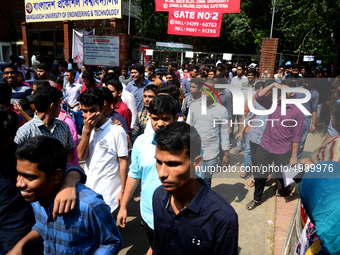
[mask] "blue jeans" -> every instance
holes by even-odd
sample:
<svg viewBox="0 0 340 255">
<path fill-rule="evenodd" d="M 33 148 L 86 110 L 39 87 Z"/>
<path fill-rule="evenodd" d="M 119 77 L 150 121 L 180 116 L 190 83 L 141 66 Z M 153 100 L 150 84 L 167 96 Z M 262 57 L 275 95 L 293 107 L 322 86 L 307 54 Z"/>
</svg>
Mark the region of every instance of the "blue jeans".
<svg viewBox="0 0 340 255">
<path fill-rule="evenodd" d="M 304 148 L 305 142 L 310 129 L 310 125 L 304 125 L 303 133 L 302 133 L 301 137 L 301 141 L 300 141 L 298 150 L 297 157 L 298 160 L 301 159 Z"/>
<path fill-rule="evenodd" d="M 250 171 L 251 161 L 251 153 L 250 146 L 249 133 L 244 133 L 245 146 L 244 151 L 244 162 L 243 160 L 244 169 L 248 170 L 246 171 L 248 172 Z"/>
<path fill-rule="evenodd" d="M 218 155 L 214 158 L 209 160 L 203 160 L 203 162 L 199 172 L 196 173 L 196 175 L 202 178 L 205 182 L 208 188 L 211 188 L 211 181 L 213 173 L 207 170 L 209 169 L 208 166 L 212 166 L 216 167 Z"/>
</svg>

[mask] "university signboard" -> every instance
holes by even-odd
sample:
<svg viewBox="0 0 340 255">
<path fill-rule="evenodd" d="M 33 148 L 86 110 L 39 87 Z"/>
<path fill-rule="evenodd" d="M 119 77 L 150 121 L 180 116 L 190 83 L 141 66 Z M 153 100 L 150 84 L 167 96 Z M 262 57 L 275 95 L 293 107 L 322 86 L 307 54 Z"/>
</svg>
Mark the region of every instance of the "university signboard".
<svg viewBox="0 0 340 255">
<path fill-rule="evenodd" d="M 25 6 L 26 22 L 37 22 L 52 21 L 75 20 L 87 20 L 100 19 L 121 18 L 121 0 L 25 0 Z"/>
<path fill-rule="evenodd" d="M 156 11 L 169 12 L 168 25 L 168 34 L 184 35 L 189 36 L 216 37 L 220 36 L 222 18 L 224 13 L 240 13 L 240 0 L 156 0 Z"/>
</svg>

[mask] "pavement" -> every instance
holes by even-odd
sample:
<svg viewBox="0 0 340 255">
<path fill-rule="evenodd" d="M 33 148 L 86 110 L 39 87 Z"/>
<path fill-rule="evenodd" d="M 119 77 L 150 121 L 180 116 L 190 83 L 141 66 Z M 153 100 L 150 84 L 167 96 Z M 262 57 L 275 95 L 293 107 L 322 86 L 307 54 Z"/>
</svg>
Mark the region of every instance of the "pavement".
<svg viewBox="0 0 340 255">
<path fill-rule="evenodd" d="M 272 180 L 267 182 L 262 199 L 262 204 L 251 211 L 246 210 L 246 204 L 250 202 L 253 198 L 254 189 L 246 184 L 253 178 L 250 176 L 246 179 L 239 178 L 239 169 L 243 162 L 243 152 L 239 154 L 234 153 L 236 145 L 235 140 L 232 140 L 233 149 L 231 149 L 230 166 L 236 166 L 236 173 L 218 173 L 214 174 L 212 182 L 212 189 L 224 198 L 234 208 L 238 215 L 239 225 L 239 255 L 268 255 L 272 254 L 276 255 L 280 255 L 290 221 L 293 212 L 298 198 L 298 192 L 294 192 L 290 198 L 276 198 L 276 183 Z M 128 206 L 128 215 L 126 229 L 119 228 L 123 238 L 123 247 L 118 255 L 139 255 L 146 254 L 148 248 L 148 244 L 144 228 L 141 224 L 141 219 L 139 206 L 140 196 L 140 184 L 134 193 L 132 198 Z M 315 133 L 310 133 L 307 138 L 303 155 L 303 158 L 308 157 L 315 149 L 321 145 L 326 135 L 327 127 L 324 123 L 320 122 Z"/>
</svg>

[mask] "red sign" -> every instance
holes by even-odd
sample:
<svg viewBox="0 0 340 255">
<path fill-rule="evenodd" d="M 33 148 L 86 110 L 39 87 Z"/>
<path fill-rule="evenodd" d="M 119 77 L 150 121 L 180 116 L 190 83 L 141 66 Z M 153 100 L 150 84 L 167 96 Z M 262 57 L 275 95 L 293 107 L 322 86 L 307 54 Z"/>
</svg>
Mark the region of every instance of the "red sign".
<svg viewBox="0 0 340 255">
<path fill-rule="evenodd" d="M 224 13 L 240 13 L 240 0 L 156 0 L 156 11 L 170 12 L 173 11 L 186 9 L 198 11 L 202 10 L 203 11 L 216 11 Z"/>
<path fill-rule="evenodd" d="M 184 10 L 180 11 L 173 11 L 169 12 L 168 25 L 168 34 L 184 35 L 189 36 L 220 37 L 221 24 L 223 13 L 211 11 Z"/>
</svg>

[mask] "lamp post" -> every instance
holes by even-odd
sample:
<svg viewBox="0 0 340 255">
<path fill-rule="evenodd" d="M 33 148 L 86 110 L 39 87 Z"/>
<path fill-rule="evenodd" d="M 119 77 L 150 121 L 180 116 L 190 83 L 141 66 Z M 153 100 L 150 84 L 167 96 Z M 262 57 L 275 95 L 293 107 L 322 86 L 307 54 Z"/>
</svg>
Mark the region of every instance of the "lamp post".
<svg viewBox="0 0 340 255">
<path fill-rule="evenodd" d="M 276 0 L 273 0 L 274 4 L 273 2 L 273 9 L 272 18 L 271 27 L 270 38 L 272 38 L 272 35 L 274 22 L 275 8 Z"/>
</svg>

